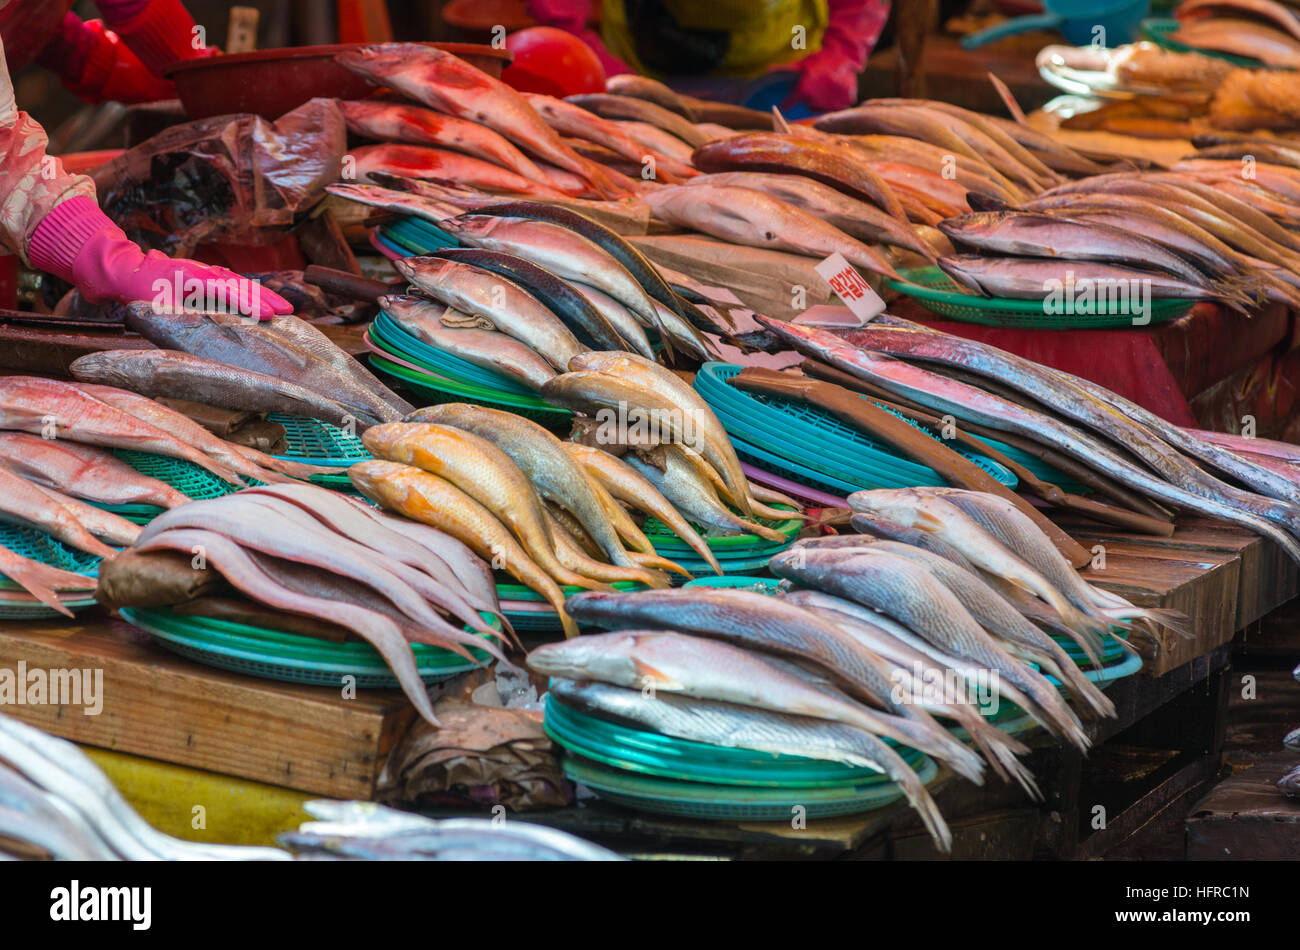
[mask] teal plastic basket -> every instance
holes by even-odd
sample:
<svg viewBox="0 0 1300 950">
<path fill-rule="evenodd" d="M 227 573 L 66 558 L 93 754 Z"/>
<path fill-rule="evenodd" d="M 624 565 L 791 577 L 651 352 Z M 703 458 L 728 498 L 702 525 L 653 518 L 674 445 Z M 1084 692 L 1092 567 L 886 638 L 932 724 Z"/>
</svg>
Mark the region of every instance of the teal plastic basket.
<svg viewBox="0 0 1300 950">
<path fill-rule="evenodd" d="M 432 346 L 410 333 L 382 310 L 372 323 L 370 329 L 371 340 L 377 345 L 400 358 L 444 377 L 518 395 L 537 396 L 536 391 L 504 374 L 474 364 Z"/>
<path fill-rule="evenodd" d="M 71 572 L 86 575 L 93 585 L 101 558 L 68 546 L 48 534 L 23 525 L 0 523 L 0 545 L 26 558 Z M 0 602 L 0 619 L 34 619 L 59 615 L 57 611 L 33 599 L 33 602 L 11 603 Z M 93 595 L 74 600 L 60 601 L 73 612 L 95 604 Z M 4 575 L 0 575 L 0 589 L 20 592 L 23 587 Z"/>
<path fill-rule="evenodd" d="M 460 247 L 460 241 L 427 220 L 413 216 L 405 216 L 381 226 L 380 233 L 383 238 L 406 254 L 413 255 L 427 254 L 448 247 Z"/>
<path fill-rule="evenodd" d="M 339 643 L 216 619 L 175 615 L 169 608 L 123 608 L 118 612 L 130 623 L 151 635 L 168 649 L 202 664 L 235 672 L 293 683 L 338 687 L 343 676 L 355 677 L 358 688 L 397 689 L 399 684 L 374 646 L 363 642 Z M 478 667 L 448 650 L 423 644 L 411 644 L 421 678 L 427 683 L 437 682 Z M 470 653 L 486 664 L 491 658 L 486 652 L 472 647 Z M 498 628 L 498 619 L 483 613 L 484 621 Z"/>
<path fill-rule="evenodd" d="M 373 458 L 357 435 L 332 424 L 315 419 L 272 413 L 267 419 L 283 426 L 286 432 L 284 453 L 276 456 L 284 460 L 314 465 L 343 467 Z"/>
</svg>

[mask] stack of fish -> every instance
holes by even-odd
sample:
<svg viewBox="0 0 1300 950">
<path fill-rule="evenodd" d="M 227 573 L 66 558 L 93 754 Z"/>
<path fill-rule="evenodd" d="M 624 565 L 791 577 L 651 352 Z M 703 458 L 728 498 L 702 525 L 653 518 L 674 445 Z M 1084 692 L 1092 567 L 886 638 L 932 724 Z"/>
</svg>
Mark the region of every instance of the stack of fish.
<svg viewBox="0 0 1300 950">
<path fill-rule="evenodd" d="M 181 552 L 187 561 L 196 554 L 240 594 L 264 608 L 346 627 L 374 646 L 420 714 L 437 725 L 410 644 L 428 644 L 477 663 L 471 650 L 481 650 L 500 660 L 500 629 L 483 617 L 502 619 L 488 566 L 456 539 L 418 523 L 384 514 L 356 499 L 313 485 L 276 485 L 249 489 L 217 499 L 191 502 L 161 514 L 142 530 L 130 551 L 140 555 L 152 552 Z M 117 598 L 114 606 L 136 606 Z M 153 592 L 141 591 L 150 605 Z"/>
<path fill-rule="evenodd" d="M 1300 68 L 1300 16 L 1284 5 L 1270 0 L 1185 0 L 1174 10 L 1179 22 L 1178 29 L 1167 36 L 1168 40 L 1199 51 L 1247 58 L 1269 66 L 1293 69 Z"/>
<path fill-rule="evenodd" d="M 191 500 L 169 484 L 141 473 L 109 450 L 125 450 L 170 458 L 211 474 L 233 489 L 252 479 L 272 484 L 318 473 L 316 468 L 278 460 L 255 450 L 222 440 L 180 413 L 134 392 L 95 384 L 61 382 L 37 377 L 13 376 L 0 379 L 0 494 L 3 520 L 27 528 L 31 536 L 96 559 L 113 555 L 114 548 L 132 544 L 140 532 L 139 526 L 105 508 L 141 504 L 170 509 Z M 94 586 L 93 579 L 45 564 L 5 547 L 0 549 L 0 571 L 48 608 L 70 615 L 57 591 L 84 591 Z M 5 601 L 12 606 L 21 596 L 11 591 Z M 85 560 L 84 568 L 93 569 L 94 560 Z"/>
<path fill-rule="evenodd" d="M 252 321 L 235 314 L 201 312 L 159 313 L 146 301 L 128 306 L 127 326 L 161 348 L 156 350 L 108 350 L 81 357 L 70 367 L 77 380 L 120 387 L 148 396 L 186 399 L 221 408 L 253 412 L 281 412 L 353 429 L 398 419 L 412 408 L 314 326 L 292 315 L 278 315 L 267 321 Z"/>
<path fill-rule="evenodd" d="M 1066 459 L 1099 491 L 1125 508 L 1168 519 L 1167 505 L 1240 525 L 1276 542 L 1291 557 L 1300 563 L 1300 478 L 1241 455 L 1165 421 L 1103 387 L 975 341 L 960 338 L 892 317 L 882 317 L 861 330 L 839 335 L 760 317 L 759 322 L 799 352 L 836 368 L 895 401 L 952 416 L 961 424 L 1016 436 Z"/>
</svg>

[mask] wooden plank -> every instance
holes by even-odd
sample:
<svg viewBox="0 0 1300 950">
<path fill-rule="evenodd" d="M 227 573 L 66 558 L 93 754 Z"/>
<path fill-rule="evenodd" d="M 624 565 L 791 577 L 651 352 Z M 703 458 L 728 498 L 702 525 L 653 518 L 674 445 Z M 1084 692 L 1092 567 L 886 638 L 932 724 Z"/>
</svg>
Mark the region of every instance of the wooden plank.
<svg viewBox="0 0 1300 950">
<path fill-rule="evenodd" d="M 382 761 L 414 716 L 408 700 L 397 690 L 363 690 L 353 699 L 342 699 L 341 690 L 289 684 L 223 671 L 188 661 L 162 649 L 137 629 L 96 609 L 77 619 L 4 624 L 0 629 L 0 668 L 15 670 L 20 660 L 30 669 L 102 669 L 104 701 L 100 715 L 84 715 L 80 708 L 57 705 L 12 705 L 4 710 L 29 724 L 73 741 L 318 794 L 344 798 L 372 799 Z"/>
<path fill-rule="evenodd" d="M 1300 763 L 1300 753 L 1285 751 L 1276 753 L 1250 768 L 1233 775 L 1210 791 L 1194 808 L 1186 820 L 1187 860 L 1300 860 L 1300 801 L 1287 799 L 1276 786 L 1277 779 Z"/>
</svg>

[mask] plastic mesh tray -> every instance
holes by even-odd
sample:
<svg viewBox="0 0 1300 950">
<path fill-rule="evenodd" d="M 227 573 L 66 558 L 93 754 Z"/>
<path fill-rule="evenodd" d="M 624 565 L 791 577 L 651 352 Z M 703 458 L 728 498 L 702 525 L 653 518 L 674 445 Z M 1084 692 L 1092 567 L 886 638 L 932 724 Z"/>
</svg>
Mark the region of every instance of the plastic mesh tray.
<svg viewBox="0 0 1300 950">
<path fill-rule="evenodd" d="M 0 523 L 0 545 L 24 557 L 65 570 L 85 575 L 94 580 L 101 558 L 72 548 L 45 533 L 26 526 Z M 32 602 L 0 602 L 0 619 L 31 619 L 58 616 L 58 612 L 33 598 Z M 95 601 L 92 595 L 63 602 L 64 606 L 73 611 L 93 605 Z M 23 590 L 20 584 L 0 574 L 0 590 Z"/>
<path fill-rule="evenodd" d="M 391 243 L 413 254 L 426 254 L 443 248 L 460 246 L 459 240 L 448 234 L 429 221 L 415 216 L 407 216 L 385 224 L 380 229 L 381 235 Z"/>
<path fill-rule="evenodd" d="M 381 311 L 372 323 L 370 329 L 371 340 L 384 349 L 389 349 L 407 361 L 426 368 L 432 372 L 449 378 L 519 395 L 536 395 L 536 391 L 506 375 L 477 365 L 426 343 L 405 329 L 386 312 Z"/>
<path fill-rule="evenodd" d="M 267 419 L 283 426 L 286 431 L 286 447 L 284 453 L 275 457 L 308 464 L 345 466 L 372 458 L 359 437 L 337 426 L 316 419 L 273 413 Z"/>
<path fill-rule="evenodd" d="M 760 788 L 677 781 L 652 777 L 610 768 L 572 754 L 565 754 L 561 763 L 567 777 L 592 789 L 600 797 L 635 810 L 682 817 L 712 820 L 759 821 L 789 821 L 799 808 L 807 818 L 827 818 L 874 810 L 901 798 L 902 792 L 891 782 L 857 788 Z M 937 767 L 927 757 L 916 770 L 921 780 L 928 783 L 937 775 Z"/>
<path fill-rule="evenodd" d="M 886 278 L 886 284 L 897 291 L 919 301 L 928 309 L 939 315 L 963 322 L 1002 327 L 1049 329 L 1098 329 L 1131 327 L 1133 323 L 1131 314 L 1112 312 L 1088 314 L 1054 315 L 1045 313 L 1042 300 L 1017 299 L 981 296 L 962 286 L 937 266 L 899 270 L 904 282 Z M 1151 300 L 1149 316 L 1151 324 L 1163 323 L 1185 314 L 1195 301 L 1163 298 Z"/>
<path fill-rule="evenodd" d="M 899 456 L 893 450 L 817 407 L 749 393 L 731 387 L 726 381 L 740 372 L 740 365 L 712 362 L 704 364 L 695 377 L 695 387 L 728 431 L 755 446 L 815 471 L 827 470 L 829 474 L 862 487 L 903 487 L 921 485 L 941 486 L 947 483 L 932 469 Z M 1014 488 L 1018 480 L 1008 469 L 971 450 L 956 450 L 1001 483 Z"/>
</svg>

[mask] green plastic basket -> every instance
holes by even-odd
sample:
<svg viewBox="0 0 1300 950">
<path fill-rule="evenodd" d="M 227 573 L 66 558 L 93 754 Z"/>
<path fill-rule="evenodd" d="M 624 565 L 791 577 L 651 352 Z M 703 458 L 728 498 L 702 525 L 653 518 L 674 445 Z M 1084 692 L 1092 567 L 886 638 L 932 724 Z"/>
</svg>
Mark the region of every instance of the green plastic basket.
<svg viewBox="0 0 1300 950">
<path fill-rule="evenodd" d="M 223 620 L 175 615 L 169 608 L 123 608 L 118 612 L 130 623 L 150 634 L 169 650 L 209 666 L 280 681 L 338 687 L 343 676 L 354 676 L 359 688 L 398 688 L 398 683 L 381 656 L 368 642 L 337 643 Z M 430 684 L 478 667 L 448 650 L 422 644 L 411 644 L 421 678 Z M 486 652 L 472 647 L 469 652 L 484 663 L 491 658 Z M 484 620 L 497 629 L 500 620 L 483 613 Z"/>
<path fill-rule="evenodd" d="M 381 236 L 400 249 L 415 255 L 427 254 L 446 247 L 459 247 L 459 241 L 426 219 L 413 216 L 405 216 L 380 227 Z"/>
<path fill-rule="evenodd" d="M 286 431 L 286 445 L 284 453 L 276 456 L 284 460 L 316 465 L 344 467 L 373 458 L 358 436 L 332 424 L 316 419 L 273 413 L 267 419 L 283 426 Z"/>
<path fill-rule="evenodd" d="M 515 395 L 536 397 L 536 391 L 507 375 L 482 367 L 449 353 L 440 350 L 421 340 L 406 330 L 382 310 L 372 323 L 370 329 L 371 340 L 381 348 L 404 360 L 445 378 Z"/>
<path fill-rule="evenodd" d="M 982 296 L 970 292 L 937 266 L 899 270 L 904 281 L 886 279 L 886 283 L 895 290 L 917 300 L 934 313 L 957 321 L 999 327 L 1039 329 L 1112 329 L 1133 326 L 1132 314 L 1104 312 L 1091 314 L 1055 315 L 1044 313 L 1043 301 Z M 1151 325 L 1167 322 L 1181 316 L 1189 311 L 1195 301 L 1165 298 L 1152 300 L 1149 315 Z"/>
<path fill-rule="evenodd" d="M 588 787 L 601 798 L 638 811 L 709 820 L 760 821 L 788 821 L 797 813 L 815 819 L 862 813 L 880 808 L 901 798 L 903 794 L 893 782 L 846 788 L 768 788 L 676 781 L 615 769 L 566 753 L 561 762 L 567 777 Z M 937 766 L 926 757 L 916 770 L 921 780 L 928 783 L 937 775 Z"/>
<path fill-rule="evenodd" d="M 513 395 L 472 384 L 458 382 L 432 373 L 415 371 L 386 359 L 377 354 L 370 354 L 371 365 L 379 372 L 400 381 L 429 405 L 451 402 L 464 402 L 508 410 L 536 422 L 553 431 L 565 431 L 571 426 L 573 412 L 554 406 L 537 397 Z"/>
<path fill-rule="evenodd" d="M 1142 21 L 1140 30 L 1143 37 L 1166 49 L 1178 52 L 1197 53 L 1206 56 L 1221 59 L 1243 68 L 1262 69 L 1272 68 L 1256 59 L 1191 47 L 1172 39 L 1171 35 L 1179 29 L 1181 23 L 1175 18 L 1149 18 Z"/>
<path fill-rule="evenodd" d="M 553 740 L 567 750 L 584 758 L 613 768 L 684 781 L 772 788 L 807 787 L 841 788 L 871 786 L 890 782 L 884 774 L 868 768 L 793 755 L 778 755 L 744 748 L 715 745 L 673 737 L 591 715 L 564 702 L 551 693 L 547 697 L 545 707 L 545 729 Z M 886 740 L 913 769 L 924 756 L 916 750 Z"/>
</svg>

